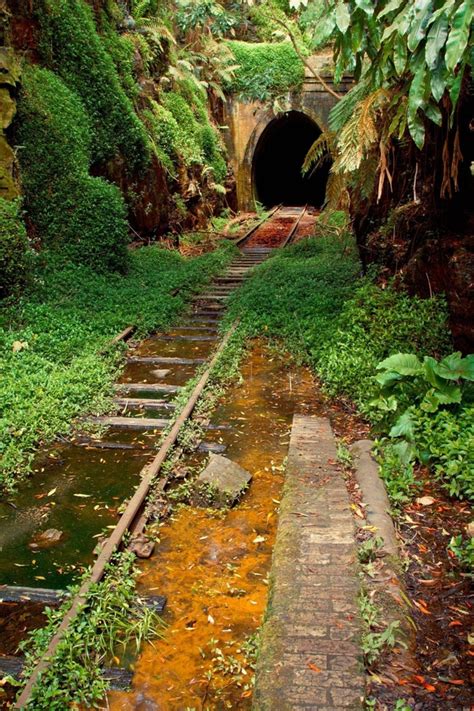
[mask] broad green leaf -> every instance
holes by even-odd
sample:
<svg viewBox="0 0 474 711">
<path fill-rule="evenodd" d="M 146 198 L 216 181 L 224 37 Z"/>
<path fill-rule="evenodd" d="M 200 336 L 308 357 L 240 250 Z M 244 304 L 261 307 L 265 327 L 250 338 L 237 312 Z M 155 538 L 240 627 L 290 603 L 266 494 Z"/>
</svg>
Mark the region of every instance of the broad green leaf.
<svg viewBox="0 0 474 711">
<path fill-rule="evenodd" d="M 445 91 L 446 87 L 446 75 L 444 65 L 441 59 L 439 59 L 437 66 L 431 71 L 431 75 L 430 79 L 431 83 L 431 89 L 432 95 L 435 101 L 438 102 L 440 101 Z"/>
<path fill-rule="evenodd" d="M 375 378 L 376 382 L 380 384 L 382 388 L 385 388 L 392 385 L 396 382 L 400 381 L 402 377 L 399 373 L 396 373 L 392 371 L 387 371 L 376 376 Z"/>
<path fill-rule="evenodd" d="M 340 0 L 339 1 L 336 6 L 336 23 L 338 28 L 342 33 L 346 32 L 350 24 L 351 18 L 349 10 L 349 6 L 345 3 Z"/>
<path fill-rule="evenodd" d="M 452 107 L 451 114 L 451 118 L 450 125 L 452 125 L 452 119 L 458 100 L 461 88 L 464 73 L 464 69 L 459 68 L 457 75 L 452 76 L 452 79 L 449 88 L 449 94 L 451 101 Z"/>
<path fill-rule="evenodd" d="M 383 370 L 392 371 L 401 375 L 407 375 L 411 376 L 420 374 L 422 371 L 422 364 L 416 355 L 408 353 L 409 354 L 399 353 L 387 358 L 377 365 L 377 370 Z"/>
<path fill-rule="evenodd" d="M 413 460 L 415 458 L 417 453 L 415 447 L 410 442 L 406 441 L 401 441 L 393 446 L 393 450 L 398 457 L 400 462 L 405 466 L 409 465 Z"/>
<path fill-rule="evenodd" d="M 412 80 L 409 91 L 408 100 L 408 127 L 411 135 L 415 143 L 420 150 L 424 146 L 425 129 L 423 121 L 418 111 L 419 108 L 423 108 L 426 103 L 426 84 L 427 76 L 426 67 L 423 63 L 417 70 Z"/>
<path fill-rule="evenodd" d="M 440 52 L 446 41 L 448 34 L 448 21 L 446 16 L 442 15 L 438 19 L 430 28 L 425 48 L 425 56 L 427 65 L 431 70 L 436 66 Z"/>
<path fill-rule="evenodd" d="M 447 41 L 445 59 L 447 68 L 452 71 L 462 60 L 464 51 L 467 45 L 473 19 L 474 8 L 471 0 L 464 0 L 460 5 L 453 17 L 451 29 Z"/>
<path fill-rule="evenodd" d="M 389 433 L 389 437 L 404 437 L 410 441 L 414 439 L 414 423 L 411 409 L 409 408 L 401 415 L 391 429 Z"/>
<path fill-rule="evenodd" d="M 380 19 L 389 14 L 397 10 L 404 4 L 404 0 L 391 0 L 382 11 L 377 15 L 377 19 Z"/>
<path fill-rule="evenodd" d="M 459 351 L 448 356 L 434 366 L 435 372 L 442 378 L 449 380 L 456 380 L 463 379 L 471 381 L 474 381 L 474 355 L 468 355 L 464 359 Z"/>
<path fill-rule="evenodd" d="M 408 35 L 407 43 L 408 49 L 414 53 L 420 42 L 425 36 L 432 9 L 432 0 L 415 0 L 413 6 L 414 16 L 410 27 L 410 31 Z"/>
<path fill-rule="evenodd" d="M 398 34 L 394 41 L 393 50 L 393 59 L 395 68 L 398 75 L 402 75 L 405 70 L 407 62 L 407 50 L 406 41 L 404 37 Z"/>
<path fill-rule="evenodd" d="M 429 384 L 436 388 L 442 387 L 444 381 L 437 374 L 435 368 L 437 367 L 438 363 L 436 359 L 430 356 L 425 356 L 423 363 L 423 369 L 425 378 Z"/>
<path fill-rule="evenodd" d="M 374 6 L 371 0 L 355 0 L 355 5 L 363 11 L 366 15 L 371 16 L 373 15 L 374 11 Z"/>
<path fill-rule="evenodd" d="M 428 103 L 424 110 L 427 117 L 437 125 L 440 126 L 442 125 L 442 115 L 441 111 L 438 106 L 432 103 Z"/>
</svg>

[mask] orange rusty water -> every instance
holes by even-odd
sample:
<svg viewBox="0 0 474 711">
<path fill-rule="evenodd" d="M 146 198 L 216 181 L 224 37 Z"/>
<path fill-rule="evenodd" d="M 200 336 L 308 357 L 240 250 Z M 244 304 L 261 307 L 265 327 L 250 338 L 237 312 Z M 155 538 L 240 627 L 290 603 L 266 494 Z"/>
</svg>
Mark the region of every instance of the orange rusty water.
<svg viewBox="0 0 474 711">
<path fill-rule="evenodd" d="M 287 454 L 291 422 L 294 412 L 314 412 L 319 410 L 313 381 L 308 371 L 287 363 L 256 343 L 242 370 L 243 380 L 228 391 L 214 419 L 231 423 L 234 428 L 218 437 L 228 448 L 225 454 L 251 472 L 253 477 L 250 487 L 238 506 L 224 513 L 183 506 L 159 529 L 160 542 L 152 559 L 142 565 L 141 590 L 167 595 L 168 605 L 164 618 L 167 624 L 164 638 L 144 647 L 136 663 L 132 691 L 110 693 L 110 709 L 143 710 L 250 709 L 252 671 L 239 647 L 261 624 L 267 601 L 268 576 L 276 530 L 278 508 L 283 482 L 283 465 Z M 220 664 L 218 648 L 226 658 L 232 657 L 244 667 L 231 674 L 226 664 Z"/>
</svg>

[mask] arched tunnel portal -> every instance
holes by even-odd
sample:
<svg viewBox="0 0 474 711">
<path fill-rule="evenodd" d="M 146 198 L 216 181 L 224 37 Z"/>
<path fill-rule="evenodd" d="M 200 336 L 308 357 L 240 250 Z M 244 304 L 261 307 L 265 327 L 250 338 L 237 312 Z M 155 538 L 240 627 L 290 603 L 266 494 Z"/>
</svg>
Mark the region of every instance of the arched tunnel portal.
<svg viewBox="0 0 474 711">
<path fill-rule="evenodd" d="M 291 110 L 271 120 L 262 133 L 255 148 L 252 167 L 252 179 L 255 198 L 267 208 L 282 203 L 286 205 L 301 205 L 308 204 L 320 208 L 324 202 L 329 166 L 327 161 L 321 166 L 306 175 L 302 175 L 302 166 L 308 150 L 322 132 L 317 124 L 305 114 L 299 111 Z"/>
</svg>

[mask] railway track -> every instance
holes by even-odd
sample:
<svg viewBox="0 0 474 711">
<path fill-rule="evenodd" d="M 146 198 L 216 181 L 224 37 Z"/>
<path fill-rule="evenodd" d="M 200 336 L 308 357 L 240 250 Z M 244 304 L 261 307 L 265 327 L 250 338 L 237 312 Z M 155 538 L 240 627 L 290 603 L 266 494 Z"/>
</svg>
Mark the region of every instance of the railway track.
<svg viewBox="0 0 474 711">
<path fill-rule="evenodd" d="M 139 483 L 110 535 L 102 547 L 89 576 L 82 584 L 42 658 L 31 673 L 13 708 L 25 708 L 39 677 L 47 668 L 65 632 L 82 609 L 92 586 L 103 578 L 106 567 L 115 551 L 119 549 L 126 534 L 140 535 L 146 527 L 145 506 L 149 493 L 163 491 L 168 483 L 168 475 L 161 475 L 161 468 L 177 439 L 182 426 L 191 417 L 196 404 L 206 386 L 215 365 L 237 328 L 236 322 L 220 340 L 217 327 L 225 308 L 225 301 L 242 283 L 252 269 L 266 260 L 275 248 L 286 246 L 294 237 L 307 208 L 278 207 L 237 241 L 241 253 L 231 262 L 225 273 L 213 280 L 206 292 L 195 297 L 191 308 L 183 318 L 180 325 L 168 334 L 155 336 L 134 350 L 127 359 L 127 366 L 121 382 L 116 385 L 116 414 L 105 417 L 89 418 L 90 422 L 106 426 L 106 432 L 100 440 L 87 438 L 79 439 L 76 444 L 91 450 L 130 450 L 141 449 L 137 437 L 150 430 L 155 436 L 162 432 L 160 446 L 154 457 L 140 471 Z M 0 588 L 0 600 L 11 601 L 32 600 L 48 602 L 61 599 L 61 591 L 45 590 L 35 593 L 30 589 L 11 586 Z M 201 375 L 182 409 L 177 413 L 170 397 L 178 393 L 190 378 L 197 367 L 202 369 Z M 11 673 L 12 668 L 21 669 L 21 659 L 4 658 L 4 669 L 0 658 L 0 672 Z M 131 326 L 116 337 L 113 342 L 129 337 L 134 330 Z M 219 429 L 219 425 L 209 425 L 209 429 Z M 213 451 L 211 445 L 202 451 Z"/>
</svg>

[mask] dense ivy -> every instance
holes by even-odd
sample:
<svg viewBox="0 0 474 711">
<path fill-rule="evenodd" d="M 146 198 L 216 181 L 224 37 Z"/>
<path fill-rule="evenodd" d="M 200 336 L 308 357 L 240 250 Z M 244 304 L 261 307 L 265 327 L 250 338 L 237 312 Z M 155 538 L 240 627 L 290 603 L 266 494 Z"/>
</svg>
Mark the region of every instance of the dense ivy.
<svg viewBox="0 0 474 711">
<path fill-rule="evenodd" d="M 238 68 L 232 81 L 227 87 L 229 91 L 238 95 L 241 99 L 249 101 L 256 100 L 267 100 L 292 90 L 297 90 L 301 88 L 304 78 L 304 66 L 290 42 L 268 43 L 260 43 L 256 44 L 238 41 L 228 41 L 228 46 L 231 50 Z"/>
<path fill-rule="evenodd" d="M 76 261 L 87 263 L 98 269 L 124 269 L 127 263 L 126 245 L 128 240 L 125 205 L 119 190 L 107 181 L 89 175 L 89 165 L 91 158 L 92 135 L 89 118 L 79 97 L 72 91 L 51 71 L 35 67 L 24 70 L 23 89 L 18 108 L 18 143 L 22 147 L 19 153 L 27 214 L 35 232 L 45 245 L 61 250 Z"/>
<path fill-rule="evenodd" d="M 66 85 L 80 97 L 91 120 L 92 130 L 92 145 L 94 162 L 104 162 L 114 158 L 119 154 L 125 157 L 130 168 L 139 168 L 145 166 L 149 159 L 150 150 L 146 132 L 122 86 L 114 63 L 97 31 L 91 9 L 84 0 L 44 0 L 42 9 L 39 15 L 41 30 L 41 51 L 47 66 L 59 74 Z M 116 62 L 122 64 L 131 61 L 123 40 L 114 40 L 112 44 Z"/>
<path fill-rule="evenodd" d="M 18 291 L 28 282 L 33 261 L 33 253 L 27 235 L 22 213 L 20 200 L 8 201 L 0 197 L 0 299 Z"/>
</svg>

